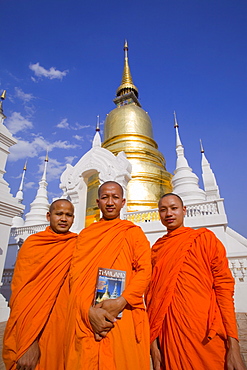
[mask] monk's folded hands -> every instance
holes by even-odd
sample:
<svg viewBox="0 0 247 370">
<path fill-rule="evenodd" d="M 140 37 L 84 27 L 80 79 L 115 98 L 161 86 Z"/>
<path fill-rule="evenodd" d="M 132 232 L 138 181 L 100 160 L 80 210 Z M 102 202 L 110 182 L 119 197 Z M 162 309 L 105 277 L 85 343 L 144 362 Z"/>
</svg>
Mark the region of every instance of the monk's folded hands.
<svg viewBox="0 0 247 370">
<path fill-rule="evenodd" d="M 88 314 L 90 323 L 94 333 L 96 334 L 100 334 L 101 337 L 106 336 L 107 333 L 114 327 L 114 323 L 116 320 L 116 318 L 98 305 L 94 306 L 96 307 L 90 307 L 89 312 Z M 105 335 L 101 333 L 106 333 Z"/>
</svg>

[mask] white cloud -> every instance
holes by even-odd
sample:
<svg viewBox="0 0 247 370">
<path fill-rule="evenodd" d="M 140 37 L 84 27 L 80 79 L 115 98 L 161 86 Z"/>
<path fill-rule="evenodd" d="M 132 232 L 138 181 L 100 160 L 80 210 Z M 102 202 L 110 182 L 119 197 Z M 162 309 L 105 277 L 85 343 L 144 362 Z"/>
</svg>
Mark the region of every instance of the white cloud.
<svg viewBox="0 0 247 370">
<path fill-rule="evenodd" d="M 69 129 L 69 124 L 67 118 L 64 118 L 64 120 L 63 118 L 59 124 L 58 123 L 56 127 L 60 128 Z"/>
<path fill-rule="evenodd" d="M 24 188 L 27 189 L 31 189 L 35 187 L 36 187 L 37 184 L 35 182 L 29 181 L 31 182 L 24 183 Z"/>
<path fill-rule="evenodd" d="M 71 144 L 67 141 L 63 141 L 59 140 L 60 141 L 55 141 L 54 143 L 50 143 L 48 147 L 50 151 L 51 150 L 55 148 L 66 149 L 74 149 L 78 147 L 80 147 L 76 144 Z"/>
<path fill-rule="evenodd" d="M 25 102 L 25 103 L 30 101 L 30 100 L 34 99 L 34 97 L 31 93 L 27 94 L 29 93 L 24 93 L 22 89 L 17 87 L 15 87 L 16 96 L 24 102 Z"/>
<path fill-rule="evenodd" d="M 20 139 L 18 139 L 18 143 L 10 148 L 10 154 L 8 158 L 11 161 L 16 161 L 20 159 L 30 157 L 34 157 L 39 155 L 48 149 L 50 151 L 57 148 L 60 149 L 74 149 L 78 147 L 78 145 L 74 144 L 70 144 L 69 142 L 60 140 L 52 143 L 47 141 L 41 136 L 37 136 L 31 141 Z"/>
<path fill-rule="evenodd" d="M 45 67 L 40 66 L 39 62 L 35 63 L 37 64 L 30 64 L 29 67 L 34 73 L 37 77 L 41 77 L 39 78 L 45 77 L 49 79 L 61 79 L 66 76 L 69 71 L 68 70 L 62 71 L 60 71 L 53 67 L 52 66 L 49 70 L 44 68 Z"/>
<path fill-rule="evenodd" d="M 33 123 L 21 115 L 21 113 L 17 112 L 13 112 L 10 117 L 6 119 L 6 125 L 12 134 L 15 134 L 20 131 L 24 131 L 25 130 L 33 127 Z"/>
<path fill-rule="evenodd" d="M 74 130 L 78 130 L 91 127 L 90 125 L 81 125 L 78 123 L 77 123 L 74 125 L 76 126 L 71 128 Z"/>
<path fill-rule="evenodd" d="M 67 118 L 63 118 L 60 123 L 59 122 L 56 126 L 57 128 L 68 129 L 75 130 L 75 131 L 91 127 L 90 125 L 80 125 L 80 124 L 76 122 L 74 126 L 69 124 Z"/>
<path fill-rule="evenodd" d="M 47 167 L 47 181 L 49 182 L 60 178 L 61 174 L 65 169 L 67 164 L 59 162 L 57 159 L 49 158 L 48 164 Z M 38 171 L 39 173 L 43 173 L 44 169 L 44 156 L 43 159 L 39 166 L 39 170 Z"/>
<path fill-rule="evenodd" d="M 73 163 L 71 162 L 75 161 L 73 160 L 79 157 L 76 156 L 69 156 L 65 157 L 65 163 L 68 164 L 66 163 L 71 164 Z"/>
<path fill-rule="evenodd" d="M 75 135 L 72 137 L 79 141 L 84 141 L 83 137 L 79 135 Z"/>
</svg>

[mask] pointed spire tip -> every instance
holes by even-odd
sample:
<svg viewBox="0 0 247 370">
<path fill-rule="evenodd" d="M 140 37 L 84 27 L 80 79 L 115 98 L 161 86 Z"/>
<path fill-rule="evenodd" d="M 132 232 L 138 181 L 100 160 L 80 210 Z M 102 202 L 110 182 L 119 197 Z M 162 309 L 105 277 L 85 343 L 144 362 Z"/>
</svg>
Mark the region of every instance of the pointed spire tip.
<svg viewBox="0 0 247 370">
<path fill-rule="evenodd" d="M 100 117 L 101 116 L 97 115 L 96 129 L 96 132 L 100 132 Z"/>
<path fill-rule="evenodd" d="M 178 128 L 179 127 L 176 116 L 176 112 L 174 111 L 173 115 L 174 113 L 174 128 Z"/>
<path fill-rule="evenodd" d="M 202 144 L 202 140 L 200 138 L 200 147 L 201 153 L 204 153 L 204 149 Z"/>
</svg>

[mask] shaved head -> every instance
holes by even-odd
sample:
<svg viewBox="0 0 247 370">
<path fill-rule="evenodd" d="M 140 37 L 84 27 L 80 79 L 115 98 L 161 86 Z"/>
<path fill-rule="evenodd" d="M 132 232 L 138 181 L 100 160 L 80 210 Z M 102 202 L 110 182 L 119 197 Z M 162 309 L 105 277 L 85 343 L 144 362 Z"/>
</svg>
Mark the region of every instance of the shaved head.
<svg viewBox="0 0 247 370">
<path fill-rule="evenodd" d="M 161 200 L 162 199 L 169 196 L 174 196 L 178 198 L 180 200 L 182 207 L 184 206 L 183 202 L 180 196 L 174 193 L 167 193 L 163 195 L 160 199 L 159 204 Z"/>
<path fill-rule="evenodd" d="M 103 186 L 104 187 L 106 185 L 115 185 L 119 186 L 121 192 L 122 198 L 124 194 L 122 186 L 118 183 L 114 181 L 107 181 L 103 183 L 98 189 L 98 197 L 100 197 L 100 194 Z"/>
<path fill-rule="evenodd" d="M 49 213 L 53 213 L 52 212 L 57 204 L 60 202 L 66 202 L 71 205 L 74 210 L 74 206 L 73 205 L 69 200 L 65 199 L 58 199 L 53 202 L 51 204 L 49 208 Z"/>
</svg>

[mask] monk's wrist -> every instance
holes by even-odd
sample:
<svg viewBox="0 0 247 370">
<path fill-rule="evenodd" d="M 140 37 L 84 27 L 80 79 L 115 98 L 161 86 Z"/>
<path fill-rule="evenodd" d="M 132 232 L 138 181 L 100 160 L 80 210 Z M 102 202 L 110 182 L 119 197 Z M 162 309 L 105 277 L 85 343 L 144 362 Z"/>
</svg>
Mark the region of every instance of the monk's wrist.
<svg viewBox="0 0 247 370">
<path fill-rule="evenodd" d="M 228 348 L 232 348 L 240 346 L 239 345 L 239 343 L 237 339 L 229 336 L 227 338 Z"/>
<path fill-rule="evenodd" d="M 126 299 L 122 296 L 119 297 L 115 299 L 117 306 L 119 310 L 120 313 L 123 309 L 124 309 L 127 304 L 127 303 Z"/>
</svg>

